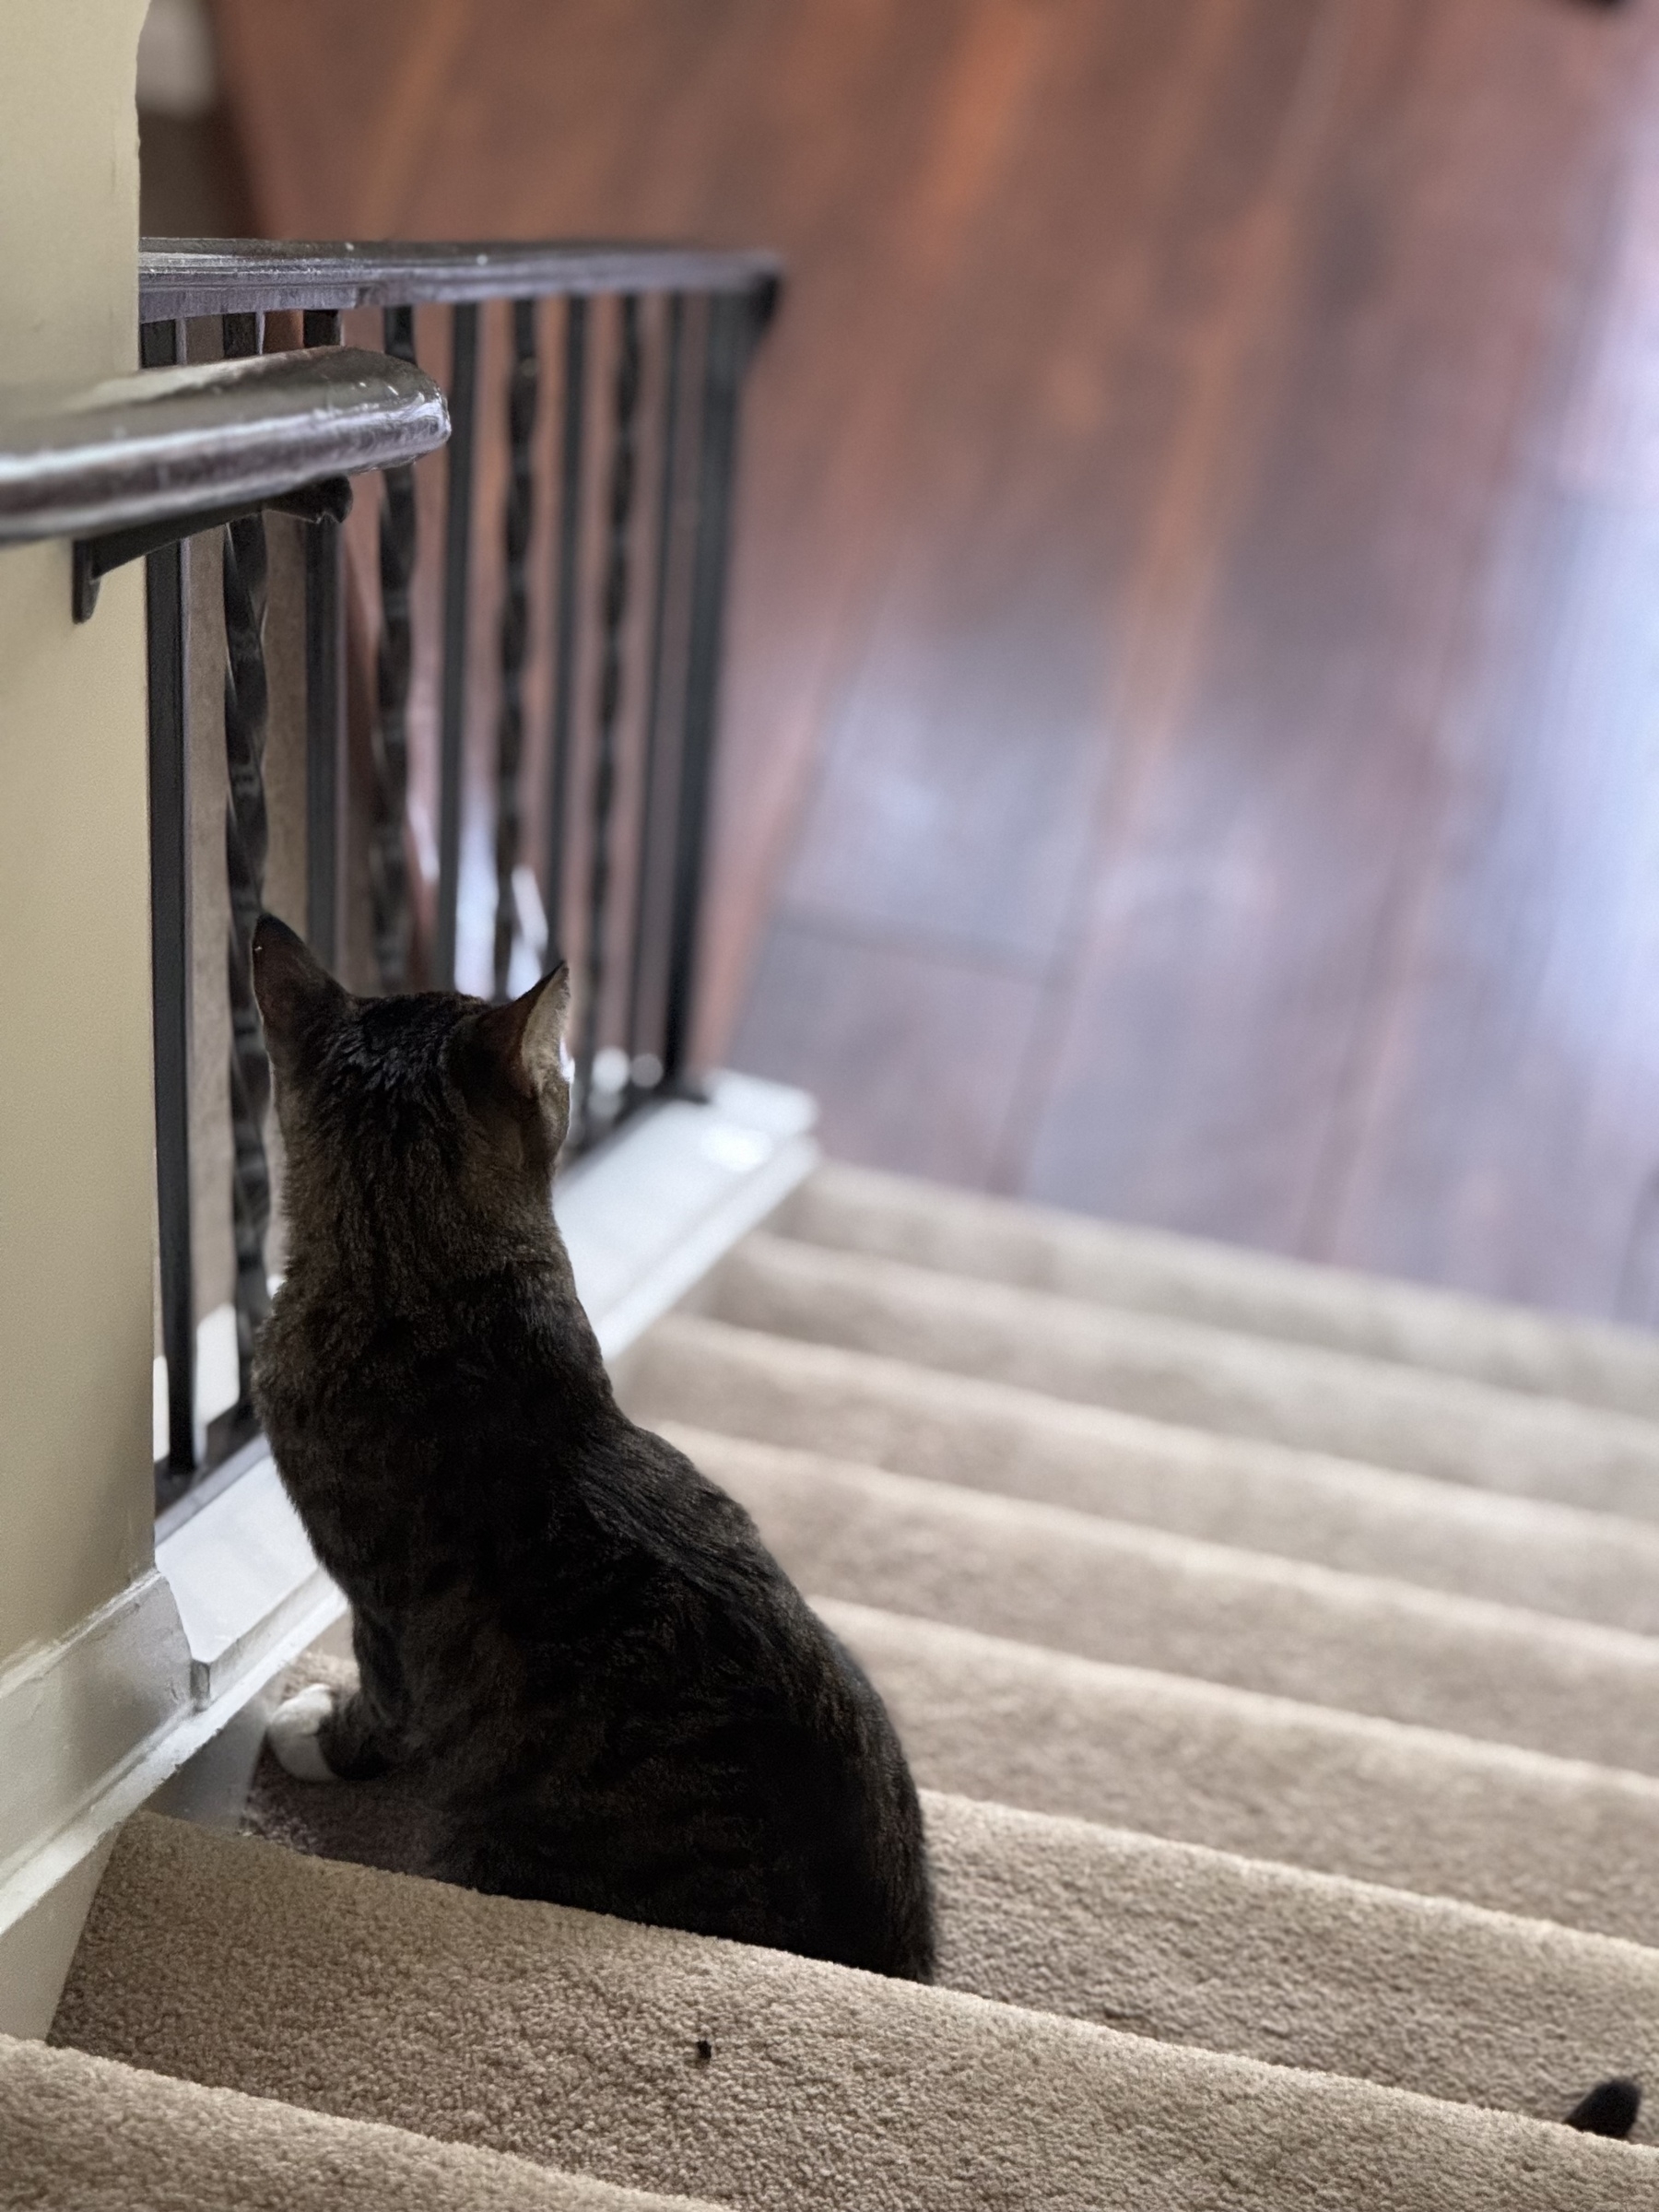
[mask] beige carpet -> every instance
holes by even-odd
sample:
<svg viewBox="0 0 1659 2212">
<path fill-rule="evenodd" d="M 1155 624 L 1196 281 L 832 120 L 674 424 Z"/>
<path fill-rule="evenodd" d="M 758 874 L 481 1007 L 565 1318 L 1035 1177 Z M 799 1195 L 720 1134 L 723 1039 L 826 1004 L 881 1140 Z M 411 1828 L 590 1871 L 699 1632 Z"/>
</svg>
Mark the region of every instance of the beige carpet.
<svg viewBox="0 0 1659 2212">
<path fill-rule="evenodd" d="M 1649 1340 L 833 1169 L 823 1171 L 623 1362 L 623 1394 L 734 1490 L 888 1698 L 923 1786 L 941 1900 L 942 1986 L 920 1991 L 818 1964 L 413 1881 L 426 1827 L 409 1783 L 312 1789 L 261 1765 L 244 1841 L 140 1819 L 112 1858 L 58 2017 L 58 2040 L 130 2066 L 131 2096 L 242 2092 L 275 2126 L 377 2126 L 617 2183 L 747 2206 L 1170 2207 L 1659 2207 L 1658 2103 L 1624 2145 L 1554 2125 L 1598 2079 L 1659 2077 L 1659 1359 Z M 341 1677 L 342 1662 L 314 1655 L 299 1674 Z M 457 2205 L 483 2183 L 442 2176 Z M 296 2135 L 301 2162 L 335 2155 Z"/>
<path fill-rule="evenodd" d="M 1562 1927 L 1094 1825 L 928 1793 L 924 1804 L 939 1876 L 944 1982 L 1002 2001 L 1087 2018 L 1142 2034 L 1558 2120 L 1579 2088 L 1616 2074 L 1659 2080 L 1659 1952 Z M 1636 2139 L 1659 2142 L 1659 2112 L 1643 2108 Z"/>
<path fill-rule="evenodd" d="M 106 1873 L 61 2009 L 57 2037 L 97 2053 L 352 2119 L 379 2121 L 641 2187 L 710 2195 L 740 2206 L 959 2212 L 962 2206 L 1157 2206 L 1178 2212 L 1266 2199 L 1280 2212 L 1357 2205 L 1414 2212 L 1592 2212 L 1659 2204 L 1659 2152 L 1583 2137 L 1541 2122 L 1137 2038 L 1053 2016 L 739 1947 L 364 1870 L 144 1817 L 129 1825 Z"/>
<path fill-rule="evenodd" d="M 1659 1773 L 1659 1641 L 1272 1558 L 1077 1512 L 922 1480 L 668 1423 L 667 1433 L 753 1513 L 768 1544 L 804 1589 L 1101 1660 L 1178 1674 L 1557 1754 Z"/>
<path fill-rule="evenodd" d="M 1072 1299 L 1205 1323 L 1240 1334 L 1325 1347 L 1659 1419 L 1659 1347 L 1647 1334 L 1597 1324 L 1568 1322 L 1451 1293 L 1358 1275 L 1145 1229 L 1128 1228 L 834 1163 L 826 1165 L 791 1199 L 771 1226 L 805 1241 L 905 1260 L 915 1265 L 1054 1292 Z"/>
<path fill-rule="evenodd" d="M 1237 1335 L 1206 1324 L 1115 1309 L 762 1234 L 747 1239 L 700 1290 L 700 1310 L 739 1324 L 831 1343 L 1169 1420 L 1341 1454 L 1376 1465 L 1650 1520 L 1659 1517 L 1659 1426 L 1634 1418 L 1347 1353 Z"/>
<path fill-rule="evenodd" d="M 177 2079 L 70 2051 L 0 2037 L 0 2206 L 32 2212 L 696 2212 L 688 2199 L 640 2193 L 406 2129 L 334 2117 L 303 2107 Z"/>
<path fill-rule="evenodd" d="M 1659 1939 L 1659 1780 L 1173 1677 L 1105 1665 L 834 1600 L 818 1608 L 871 1673 L 888 1701 L 923 1786 L 1126 1828 L 1649 1943 Z"/>
<path fill-rule="evenodd" d="M 1147 2035 L 1559 2120 L 1571 2100 L 1562 2088 L 1659 2066 L 1659 1951 L 1458 1904 L 989 1802 L 927 1792 L 924 1806 L 939 1897 L 942 1984 L 1006 2002 Z M 315 1790 L 264 1760 L 256 1780 L 251 1822 L 259 1835 L 321 1856 L 397 1871 L 419 1871 L 426 1837 L 406 1787 L 390 1779 L 360 1789 Z M 309 1660 L 291 1672 L 290 1684 L 349 1678 L 341 1662 Z M 1638 2137 L 1659 2141 L 1659 2108 L 1643 2113 Z"/>
<path fill-rule="evenodd" d="M 675 1313 L 626 1356 L 623 1389 L 637 1418 L 661 1429 L 675 1420 L 730 1435 L 820 1453 L 1009 1498 L 1058 1505 L 1222 1544 L 1652 1634 L 1659 1633 L 1659 1525 L 1499 1493 L 1047 1396 L 994 1382 L 722 1323 L 697 1313 Z"/>
</svg>

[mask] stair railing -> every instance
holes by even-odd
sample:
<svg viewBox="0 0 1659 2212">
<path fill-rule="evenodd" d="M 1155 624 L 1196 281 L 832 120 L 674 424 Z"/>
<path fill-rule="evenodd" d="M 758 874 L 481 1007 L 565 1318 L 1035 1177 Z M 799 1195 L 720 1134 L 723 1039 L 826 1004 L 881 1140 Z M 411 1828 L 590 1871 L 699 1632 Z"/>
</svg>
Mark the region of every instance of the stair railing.
<svg viewBox="0 0 1659 2212">
<path fill-rule="evenodd" d="M 194 1470 L 198 1453 L 194 1415 L 195 1324 L 191 1304 L 188 991 L 191 867 L 184 792 L 186 688 L 182 545 L 208 528 L 227 532 L 227 599 L 238 595 L 227 685 L 227 724 L 255 776 L 232 777 L 233 804 L 226 837 L 234 922 L 229 972 L 239 1068 L 232 1079 L 240 1114 L 255 1124 L 269 1087 L 249 982 L 248 941 L 257 912 L 265 821 L 256 772 L 265 677 L 260 614 L 265 512 L 273 508 L 335 530 L 350 508 L 352 474 L 409 464 L 445 441 L 449 425 L 441 391 L 411 365 L 353 348 L 142 371 L 86 390 L 20 394 L 0 403 L 0 544 L 72 538 L 72 609 L 77 622 L 92 618 L 104 574 L 145 557 L 150 705 L 151 906 L 158 1180 L 163 1333 L 170 1357 L 169 1464 Z M 255 1159 L 238 1159 L 238 1280 L 252 1274 L 270 1203 L 262 1146 Z M 259 1311 L 251 1279 L 244 1291 L 250 1314 Z"/>
<path fill-rule="evenodd" d="M 343 335 L 373 337 L 397 375 L 439 368 L 453 430 L 441 468 L 441 526 L 421 561 L 420 516 L 434 507 L 407 454 L 385 455 L 373 559 L 347 560 L 338 504 L 312 499 L 303 551 L 304 913 L 287 916 L 354 989 L 464 988 L 500 998 L 559 956 L 571 961 L 576 998 L 571 1157 L 589 1149 L 638 1112 L 688 1089 L 739 406 L 747 360 L 778 298 L 780 267 L 769 255 L 630 245 L 283 243 L 147 241 L 141 255 L 142 359 L 156 371 L 217 353 L 241 373 L 335 355 Z M 186 572 L 177 546 L 150 554 L 148 607 L 161 1288 L 168 1445 L 156 1472 L 159 1509 L 249 1440 L 252 1340 L 267 1307 L 267 1072 L 249 982 L 248 939 L 263 900 L 266 831 L 265 527 L 254 511 L 224 517 L 223 571 L 236 1397 L 208 1440 L 196 1383 L 196 1260 L 203 1226 L 192 1221 L 190 826 Z M 500 534 L 480 552 L 474 512 L 494 483 Z M 411 808 L 412 764 L 436 787 L 421 822 Z M 493 656 L 479 653 L 480 617 L 494 615 Z"/>
</svg>

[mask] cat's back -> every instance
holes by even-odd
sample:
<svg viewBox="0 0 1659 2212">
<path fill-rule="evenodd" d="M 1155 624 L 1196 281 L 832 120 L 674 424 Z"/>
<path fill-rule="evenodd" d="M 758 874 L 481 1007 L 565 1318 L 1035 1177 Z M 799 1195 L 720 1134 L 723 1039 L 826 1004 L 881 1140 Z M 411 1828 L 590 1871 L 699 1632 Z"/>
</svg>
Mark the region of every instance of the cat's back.
<svg viewBox="0 0 1659 2212">
<path fill-rule="evenodd" d="M 665 1750 L 677 1747 L 690 1771 L 693 1794 L 713 1759 L 735 1802 L 751 1794 L 753 1814 L 772 1835 L 768 1850 L 778 1865 L 807 1868 L 816 1954 L 907 1978 L 931 1979 L 934 1940 L 931 1893 L 919 1800 L 895 1730 L 875 1687 L 771 1555 L 748 1512 L 668 1441 L 617 1415 L 585 1458 L 581 1480 L 587 1509 L 612 1540 L 646 1563 L 641 1611 L 655 1657 L 654 1681 L 627 1684 L 621 1701 L 655 1715 Z M 609 1634 L 615 1639 L 620 1608 L 607 1603 Z"/>
</svg>

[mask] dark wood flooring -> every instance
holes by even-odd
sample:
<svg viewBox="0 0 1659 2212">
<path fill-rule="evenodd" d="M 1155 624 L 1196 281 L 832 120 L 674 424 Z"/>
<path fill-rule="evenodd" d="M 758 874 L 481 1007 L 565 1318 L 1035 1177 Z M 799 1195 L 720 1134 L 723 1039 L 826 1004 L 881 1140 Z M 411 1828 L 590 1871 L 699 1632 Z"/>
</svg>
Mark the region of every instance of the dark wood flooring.
<svg viewBox="0 0 1659 2212">
<path fill-rule="evenodd" d="M 1659 8 L 1508 0 L 218 0 L 227 73 L 259 222 L 274 234 L 689 233 L 784 250 L 792 289 L 756 379 L 749 416 L 704 1043 L 742 1065 L 815 1088 L 836 1153 L 1110 1214 L 1586 1311 L 1659 1319 Z"/>
</svg>

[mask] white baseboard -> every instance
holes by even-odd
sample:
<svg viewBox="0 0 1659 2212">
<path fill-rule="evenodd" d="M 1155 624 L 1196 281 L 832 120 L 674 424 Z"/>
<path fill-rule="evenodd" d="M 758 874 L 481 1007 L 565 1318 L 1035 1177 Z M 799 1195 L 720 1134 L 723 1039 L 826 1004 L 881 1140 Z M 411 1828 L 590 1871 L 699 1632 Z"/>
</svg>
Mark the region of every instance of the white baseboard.
<svg viewBox="0 0 1659 2212">
<path fill-rule="evenodd" d="M 98 1796 L 140 1765 L 148 1752 L 190 1709 L 190 1654 L 172 1592 L 162 1575 L 151 1569 L 59 1642 L 29 1655 L 0 1676 L 0 1899 L 4 1899 L 44 1840 L 71 1826 Z M 49 1874 L 38 1892 L 14 1904 L 14 1915 L 57 1878 Z"/>
<path fill-rule="evenodd" d="M 817 1104 L 804 1092 L 747 1077 L 724 1073 L 711 1079 L 707 1104 L 676 1101 L 663 1105 L 559 1181 L 554 1208 L 570 1253 L 580 1294 L 607 1361 L 624 1350 L 807 1176 L 820 1155 L 813 1137 Z"/>
<path fill-rule="evenodd" d="M 317 1563 L 269 1454 L 255 1447 L 173 1515 L 157 1548 L 157 1566 L 67 1638 L 0 1677 L 0 1938 L 58 1893 L 116 1827 L 226 1727 L 267 1682 L 345 1612 L 345 1599 Z M 608 1360 L 623 1351 L 809 1173 L 819 1155 L 810 1133 L 817 1110 L 805 1094 L 749 1078 L 722 1075 L 712 1081 L 708 1102 L 672 1101 L 646 1116 L 559 1181 L 555 1204 L 582 1299 Z"/>
<path fill-rule="evenodd" d="M 49 2031 L 82 1928 L 114 1841 L 112 1831 L 60 1882 L 0 1931 L 0 2035 L 43 2040 Z"/>
<path fill-rule="evenodd" d="M 318 1564 L 269 1453 L 261 1450 L 235 1482 L 163 1537 L 158 1547 L 158 1563 L 174 1594 L 189 1648 L 193 1699 L 199 1709 L 221 1702 L 244 1680 L 253 1688 L 273 1671 L 271 1653 L 281 1651 L 286 1665 L 298 1627 L 319 1634 L 339 1609 L 335 1586 Z"/>
</svg>

